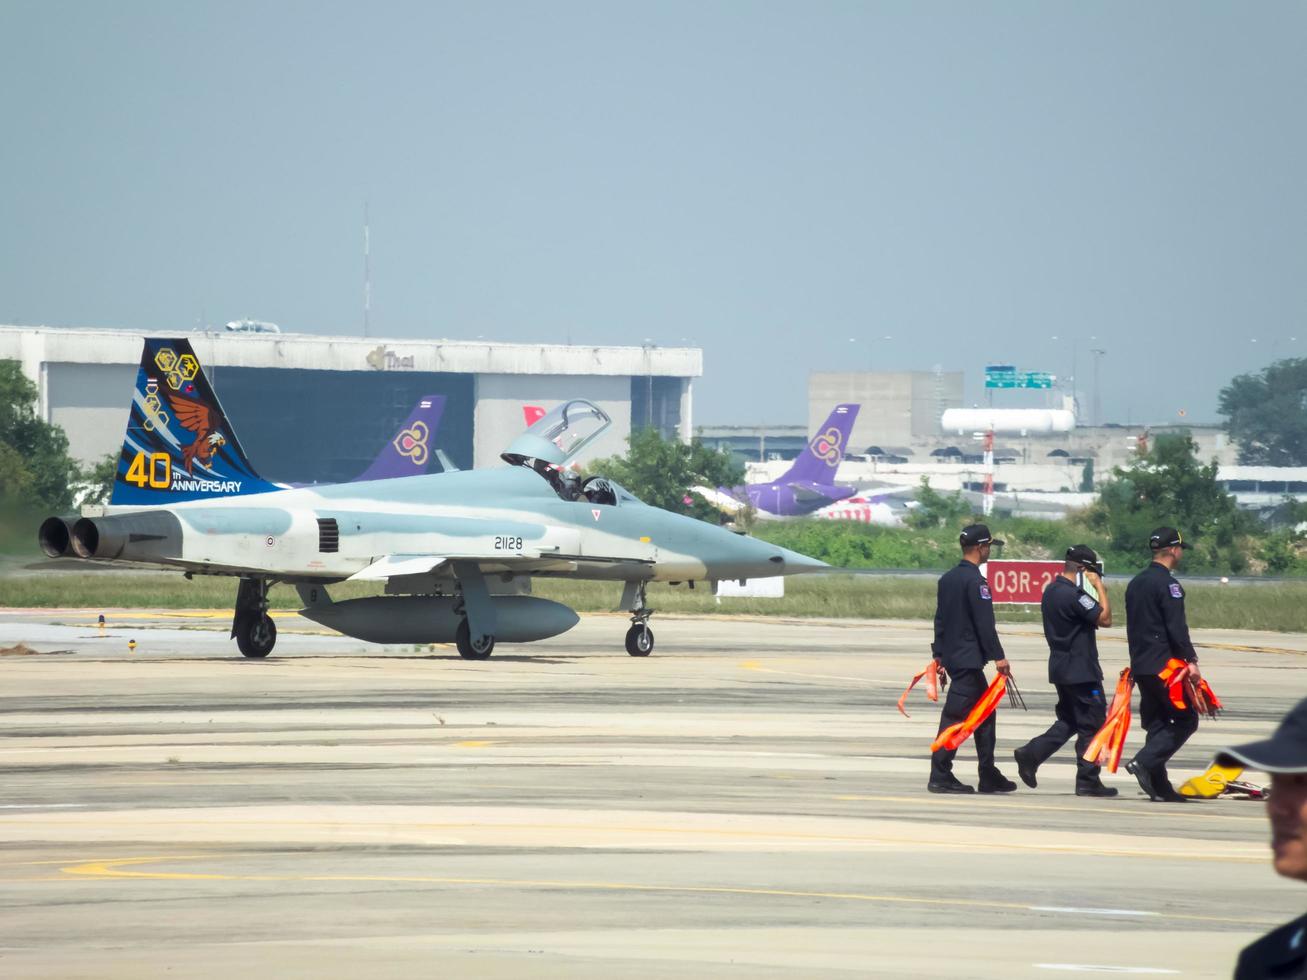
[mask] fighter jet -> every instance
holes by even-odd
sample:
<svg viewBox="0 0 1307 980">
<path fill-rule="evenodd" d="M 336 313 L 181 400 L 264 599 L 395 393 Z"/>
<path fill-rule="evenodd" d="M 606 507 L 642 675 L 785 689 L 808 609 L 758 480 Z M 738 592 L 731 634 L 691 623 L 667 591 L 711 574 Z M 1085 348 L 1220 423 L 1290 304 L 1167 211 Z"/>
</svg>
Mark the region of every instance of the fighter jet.
<svg viewBox="0 0 1307 980">
<path fill-rule="evenodd" d="M 850 435 L 860 407 L 856 404 L 839 404 L 789 469 L 775 480 L 729 488 L 693 487 L 693 491 L 727 514 L 732 515 L 750 504 L 760 518 L 805 516 L 856 494 L 858 487 L 834 484 L 834 477 L 847 449 Z"/>
<path fill-rule="evenodd" d="M 562 634 L 579 620 L 570 607 L 528 594 L 532 578 L 550 576 L 623 582 L 620 608 L 632 614 L 624 645 L 631 656 L 647 656 L 655 646 L 645 588 L 651 582 L 691 583 L 766 577 L 826 570 L 823 562 L 719 527 L 645 505 L 616 483 L 599 475 L 582 480 L 564 475 L 563 467 L 611 426 L 602 409 L 584 400 L 570 400 L 546 413 L 501 453 L 508 466 L 363 482 L 286 489 L 262 478 L 251 464 L 187 340 L 146 339 L 110 504 L 76 516 L 47 518 L 38 529 L 39 542 L 48 556 L 160 566 L 185 572 L 239 578 L 231 634 L 244 657 L 265 658 L 275 646 L 276 626 L 268 614 L 268 590 L 273 583 L 293 584 L 305 605 L 300 614 L 353 637 L 380 643 L 454 642 L 463 658 L 485 660 L 498 642 L 528 642 Z M 384 581 L 383 595 L 333 602 L 327 589 L 340 581 Z"/>
</svg>

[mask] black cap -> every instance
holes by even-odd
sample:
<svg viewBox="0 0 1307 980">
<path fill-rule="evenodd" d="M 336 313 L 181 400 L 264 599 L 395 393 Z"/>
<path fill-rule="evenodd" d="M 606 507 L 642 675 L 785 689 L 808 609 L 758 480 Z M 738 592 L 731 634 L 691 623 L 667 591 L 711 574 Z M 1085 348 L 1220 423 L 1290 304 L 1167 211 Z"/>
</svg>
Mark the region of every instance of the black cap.
<svg viewBox="0 0 1307 980">
<path fill-rule="evenodd" d="M 1151 550 L 1158 550 L 1166 547 L 1177 546 L 1187 549 L 1193 546 L 1182 540 L 1180 532 L 1174 528 L 1163 526 L 1155 529 L 1150 536 L 1149 542 Z"/>
<path fill-rule="evenodd" d="M 1001 547 L 1004 543 L 1001 539 L 993 539 L 989 528 L 983 524 L 974 524 L 966 527 L 961 531 L 959 539 L 962 547 L 966 548 L 978 546 L 988 543 Z"/>
<path fill-rule="evenodd" d="M 1098 556 L 1094 550 L 1088 546 L 1083 544 L 1079 544 L 1068 548 L 1065 556 L 1066 560 L 1088 565 L 1097 565 L 1099 561 Z"/>
<path fill-rule="evenodd" d="M 1217 762 L 1222 765 L 1239 764 L 1265 772 L 1285 774 L 1307 773 L 1307 700 L 1303 700 L 1286 715 L 1270 739 L 1225 749 L 1218 753 Z"/>
</svg>

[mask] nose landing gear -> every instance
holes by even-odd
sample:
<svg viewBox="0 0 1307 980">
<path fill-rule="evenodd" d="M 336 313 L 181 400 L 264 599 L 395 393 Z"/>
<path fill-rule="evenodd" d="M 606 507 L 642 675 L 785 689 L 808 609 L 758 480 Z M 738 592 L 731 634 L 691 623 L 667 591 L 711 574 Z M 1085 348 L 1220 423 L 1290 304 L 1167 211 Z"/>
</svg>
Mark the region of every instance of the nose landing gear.
<svg viewBox="0 0 1307 980">
<path fill-rule="evenodd" d="M 651 653 L 654 647 L 654 635 L 648 624 L 654 611 L 646 606 L 646 582 L 641 581 L 637 583 L 628 582 L 624 596 L 623 608 L 628 608 L 632 614 L 632 625 L 626 633 L 625 648 L 629 655 L 635 657 L 645 657 Z"/>
<path fill-rule="evenodd" d="M 625 637 L 625 646 L 629 656 L 640 657 L 648 656 L 652 652 L 654 645 L 654 634 L 648 626 L 647 619 L 631 626 Z"/>
</svg>

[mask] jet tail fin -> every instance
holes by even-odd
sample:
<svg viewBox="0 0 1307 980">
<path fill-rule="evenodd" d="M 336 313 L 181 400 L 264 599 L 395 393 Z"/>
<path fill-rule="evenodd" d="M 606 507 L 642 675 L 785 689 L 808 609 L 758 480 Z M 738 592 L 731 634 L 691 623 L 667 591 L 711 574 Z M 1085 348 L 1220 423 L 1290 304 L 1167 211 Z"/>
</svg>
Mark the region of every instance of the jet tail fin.
<svg viewBox="0 0 1307 980">
<path fill-rule="evenodd" d="M 110 499 L 110 505 L 158 505 L 274 491 L 282 488 L 260 477 L 248 460 L 188 339 L 145 339 L 125 435 Z"/>
<path fill-rule="evenodd" d="M 354 482 L 380 480 L 426 474 L 433 452 L 434 435 L 438 428 L 445 404 L 445 395 L 428 395 L 421 398 L 392 440 L 385 446 L 371 464 Z"/>
<path fill-rule="evenodd" d="M 788 471 L 773 482 L 805 482 L 827 486 L 832 485 L 839 465 L 847 451 L 851 432 L 860 408 L 859 404 L 838 404 Z"/>
</svg>

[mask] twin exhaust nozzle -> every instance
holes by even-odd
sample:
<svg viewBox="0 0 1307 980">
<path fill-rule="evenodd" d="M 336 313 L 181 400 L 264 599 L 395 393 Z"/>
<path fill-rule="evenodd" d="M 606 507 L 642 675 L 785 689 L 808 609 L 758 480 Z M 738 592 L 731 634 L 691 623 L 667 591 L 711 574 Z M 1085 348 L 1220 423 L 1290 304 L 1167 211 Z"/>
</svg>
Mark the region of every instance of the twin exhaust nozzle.
<svg viewBox="0 0 1307 980">
<path fill-rule="evenodd" d="M 42 551 L 50 558 L 75 557 L 86 559 L 116 559 L 152 561 L 180 558 L 182 541 L 182 526 L 174 515 L 160 510 L 94 517 L 52 516 L 39 525 L 38 540 Z"/>
<path fill-rule="evenodd" d="M 96 522 L 88 518 L 60 517 L 47 518 L 38 529 L 38 539 L 41 549 L 48 557 L 55 558 L 75 556 L 81 558 L 98 558 L 117 557 L 121 552 L 126 537 L 121 534 L 103 534 Z"/>
</svg>

